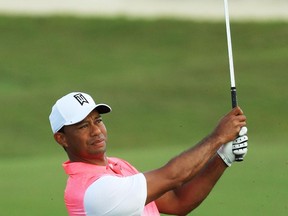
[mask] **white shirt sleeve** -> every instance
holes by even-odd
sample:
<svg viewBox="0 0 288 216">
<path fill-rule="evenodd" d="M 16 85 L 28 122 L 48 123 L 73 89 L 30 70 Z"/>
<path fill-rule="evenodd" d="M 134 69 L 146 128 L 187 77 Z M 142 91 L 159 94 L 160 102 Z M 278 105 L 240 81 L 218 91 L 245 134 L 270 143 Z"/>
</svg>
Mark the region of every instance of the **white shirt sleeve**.
<svg viewBox="0 0 288 216">
<path fill-rule="evenodd" d="M 89 186 L 85 193 L 84 198 L 84 206 L 87 216 L 125 216 L 140 216 L 143 212 L 146 200 L 147 194 L 147 185 L 145 176 L 141 173 L 127 177 L 104 176 L 99 179 Z"/>
</svg>

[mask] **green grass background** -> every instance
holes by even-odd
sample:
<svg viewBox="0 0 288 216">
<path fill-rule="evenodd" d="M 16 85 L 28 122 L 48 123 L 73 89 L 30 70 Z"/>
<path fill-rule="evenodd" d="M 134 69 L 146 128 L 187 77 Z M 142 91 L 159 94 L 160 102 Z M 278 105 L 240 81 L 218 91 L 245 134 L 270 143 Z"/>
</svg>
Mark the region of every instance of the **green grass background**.
<svg viewBox="0 0 288 216">
<path fill-rule="evenodd" d="M 113 112 L 103 117 L 109 133 L 108 155 L 123 157 L 133 164 L 141 171 L 145 171 L 156 168 L 164 164 L 172 157 L 195 144 L 212 130 L 220 117 L 230 110 L 230 87 L 225 26 L 223 22 L 201 22 L 169 20 L 131 20 L 123 18 L 110 18 L 36 17 L 15 17 L 1 16 L 0 21 L 0 89 L 1 94 L 0 155 L 0 203 L 1 215 L 14 216 L 24 216 L 67 215 L 63 201 L 63 193 L 66 177 L 60 163 L 68 159 L 62 149 L 54 142 L 48 119 L 51 107 L 59 97 L 72 91 L 83 91 L 92 95 L 97 102 L 105 102 L 112 106 Z M 274 215 L 283 216 L 288 214 L 288 195 L 287 122 L 288 94 L 287 90 L 288 42 L 288 24 L 284 22 L 233 22 L 231 25 L 238 99 L 241 106 L 248 118 L 249 138 L 249 152 L 244 163 L 235 164 L 226 172 L 205 202 L 190 215 Z"/>
</svg>

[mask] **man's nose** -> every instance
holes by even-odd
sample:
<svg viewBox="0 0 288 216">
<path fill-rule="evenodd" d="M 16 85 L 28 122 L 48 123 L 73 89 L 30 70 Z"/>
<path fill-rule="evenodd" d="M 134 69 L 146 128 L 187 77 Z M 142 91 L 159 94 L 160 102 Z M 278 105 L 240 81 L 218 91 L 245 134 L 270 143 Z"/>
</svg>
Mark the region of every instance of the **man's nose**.
<svg viewBox="0 0 288 216">
<path fill-rule="evenodd" d="M 102 133 L 100 127 L 97 125 L 96 124 L 92 124 L 91 129 L 91 135 L 98 135 Z"/>
</svg>

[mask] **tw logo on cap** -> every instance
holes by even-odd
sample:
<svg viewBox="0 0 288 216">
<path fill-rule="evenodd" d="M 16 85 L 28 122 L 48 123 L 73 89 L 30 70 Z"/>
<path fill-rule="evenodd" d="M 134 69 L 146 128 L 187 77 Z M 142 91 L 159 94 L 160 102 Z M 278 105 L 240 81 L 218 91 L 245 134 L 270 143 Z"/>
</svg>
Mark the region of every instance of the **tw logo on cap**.
<svg viewBox="0 0 288 216">
<path fill-rule="evenodd" d="M 83 106 L 84 103 L 88 103 L 89 104 L 88 100 L 80 93 L 75 95 L 74 94 L 74 98 Z"/>
</svg>

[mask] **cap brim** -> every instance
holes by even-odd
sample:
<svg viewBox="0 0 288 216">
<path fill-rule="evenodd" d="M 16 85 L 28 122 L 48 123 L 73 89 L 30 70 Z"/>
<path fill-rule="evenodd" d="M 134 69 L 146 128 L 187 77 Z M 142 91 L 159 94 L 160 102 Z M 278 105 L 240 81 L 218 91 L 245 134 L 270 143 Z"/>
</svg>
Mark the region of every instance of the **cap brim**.
<svg viewBox="0 0 288 216">
<path fill-rule="evenodd" d="M 75 124 L 82 121 L 85 118 L 89 115 L 89 113 L 93 111 L 94 110 L 96 110 L 99 114 L 103 114 L 108 113 L 112 111 L 111 107 L 105 104 L 97 104 L 96 106 L 92 108 L 90 106 L 90 109 L 86 110 L 87 111 L 81 114 L 83 115 L 80 115 L 75 118 L 69 122 L 67 122 L 62 126 L 66 126 Z"/>
<path fill-rule="evenodd" d="M 94 109 L 100 113 L 98 114 L 103 114 L 108 113 L 112 111 L 111 107 L 106 104 L 97 104 L 95 108 Z"/>
</svg>

